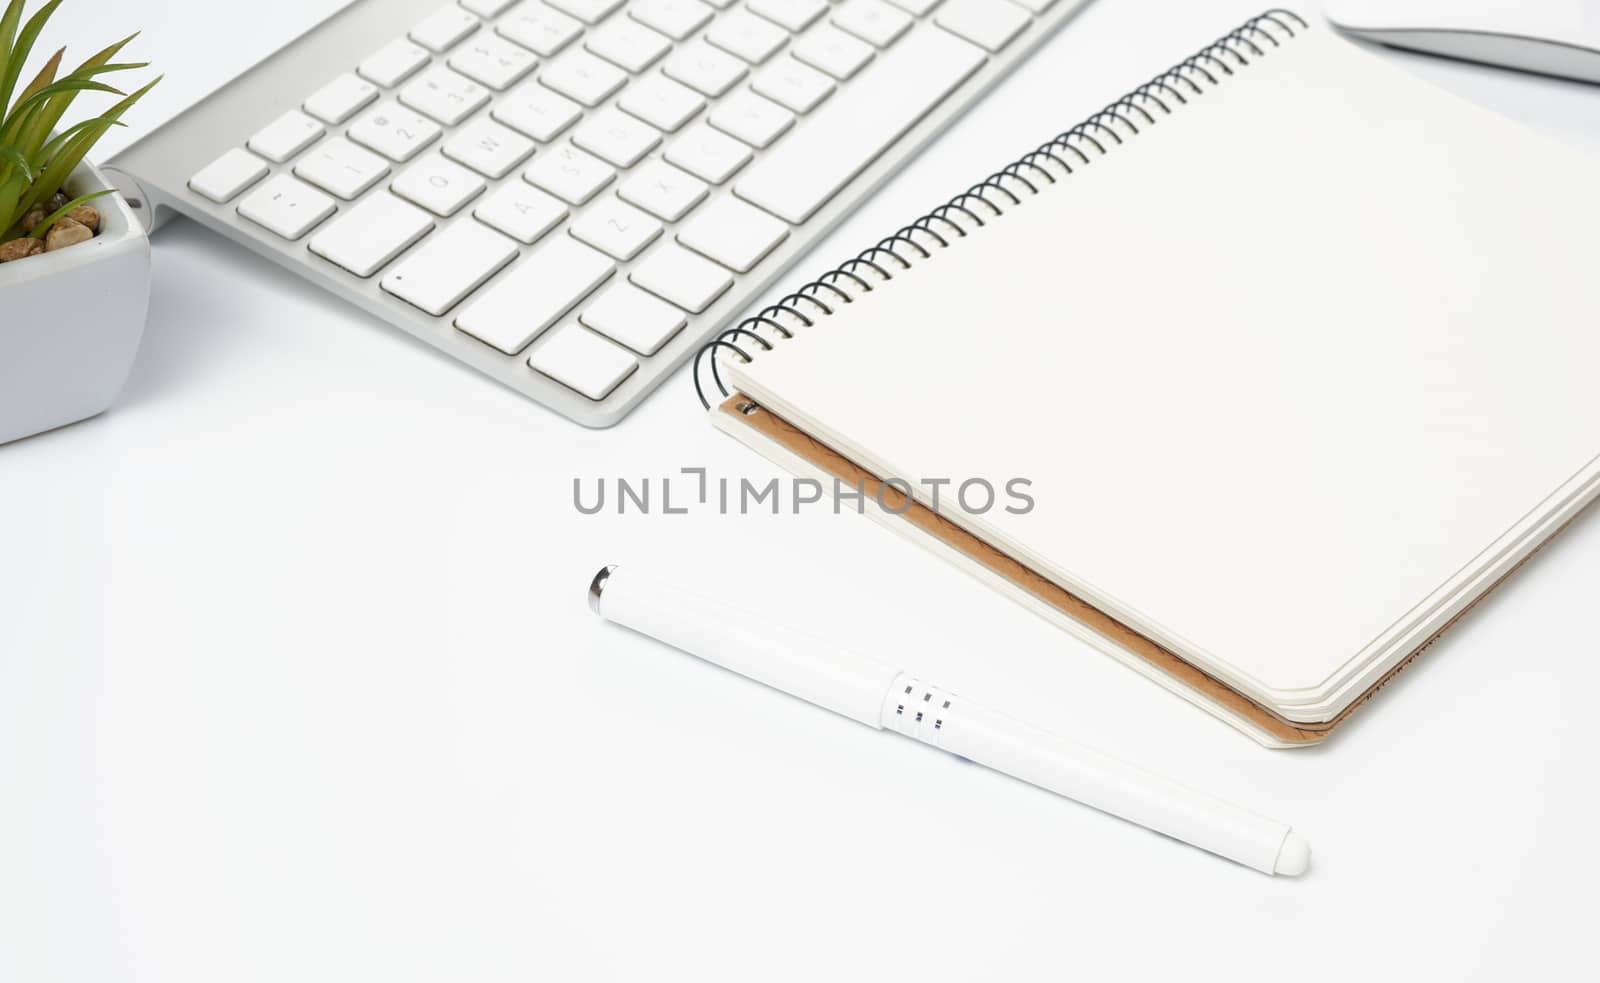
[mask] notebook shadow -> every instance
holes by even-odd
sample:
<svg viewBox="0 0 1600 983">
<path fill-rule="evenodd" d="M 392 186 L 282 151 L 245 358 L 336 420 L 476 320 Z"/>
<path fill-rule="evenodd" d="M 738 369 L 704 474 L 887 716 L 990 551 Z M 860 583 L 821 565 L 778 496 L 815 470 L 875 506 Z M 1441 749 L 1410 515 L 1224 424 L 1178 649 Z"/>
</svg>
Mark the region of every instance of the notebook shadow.
<svg viewBox="0 0 1600 983">
<path fill-rule="evenodd" d="M 1368 700 L 1371 706 L 1362 706 L 1324 743 L 1295 751 L 1300 755 L 1320 755 L 1329 753 L 1341 744 L 1341 738 L 1352 736 L 1363 729 L 1363 721 L 1375 714 L 1384 714 L 1381 705 L 1393 701 L 1404 702 L 1410 698 L 1403 694 L 1418 685 L 1419 678 L 1445 672 L 1451 653 L 1476 621 L 1493 616 L 1497 609 L 1511 602 L 1512 596 L 1520 590 L 1533 589 L 1531 573 L 1550 562 L 1549 555 L 1577 546 L 1571 544 L 1581 529 L 1592 528 L 1596 514 L 1600 514 L 1598 498 L 1579 512 L 1462 614 L 1442 635 L 1386 682 Z"/>
</svg>

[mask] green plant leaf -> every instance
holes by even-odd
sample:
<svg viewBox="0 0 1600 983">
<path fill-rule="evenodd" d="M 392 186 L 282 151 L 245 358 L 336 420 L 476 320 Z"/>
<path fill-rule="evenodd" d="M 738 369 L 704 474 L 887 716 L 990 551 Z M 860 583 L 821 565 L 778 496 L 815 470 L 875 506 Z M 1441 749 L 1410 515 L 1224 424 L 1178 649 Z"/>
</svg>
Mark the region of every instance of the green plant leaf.
<svg viewBox="0 0 1600 983">
<path fill-rule="evenodd" d="M 19 205 L 29 188 L 30 182 L 18 173 L 8 181 L 0 182 L 0 242 L 14 237 L 12 227 L 18 224 L 27 214 Z"/>
<path fill-rule="evenodd" d="M 147 63 L 140 63 L 136 65 L 108 65 L 109 61 L 124 47 L 139 36 L 139 32 L 135 32 L 101 50 L 81 64 L 74 74 L 81 72 L 86 68 L 98 66 L 105 70 L 119 70 L 130 67 L 146 67 Z"/>
<path fill-rule="evenodd" d="M 32 91 L 19 100 L 13 111 L 18 113 L 44 104 L 54 96 L 82 91 L 97 91 L 109 93 L 123 97 L 126 93 L 108 84 L 90 79 L 81 79 L 67 77 Z"/>
<path fill-rule="evenodd" d="M 34 155 L 34 159 L 43 162 L 48 162 L 68 140 L 90 127 L 98 123 L 98 118 L 92 118 L 72 125 L 56 135 Z M 113 121 L 114 126 L 123 127 L 127 125 L 119 121 Z"/>
<path fill-rule="evenodd" d="M 11 0 L 0 19 L 0 84 L 6 78 L 13 62 L 13 44 L 23 9 L 24 0 Z M 0 116 L 4 116 L 10 95 L 10 87 L 0 88 Z"/>
<path fill-rule="evenodd" d="M 63 47 L 54 52 L 31 82 L 17 95 L 17 101 L 12 108 L 12 112 L 18 111 L 25 100 L 33 94 L 56 80 L 60 64 L 66 49 Z"/>
<path fill-rule="evenodd" d="M 69 201 L 59 209 L 45 218 L 26 234 L 36 238 L 43 238 L 53 224 L 73 209 L 92 200 L 114 193 L 116 189 L 107 188 L 83 195 Z"/>
<path fill-rule="evenodd" d="M 43 123 L 47 128 L 55 121 L 50 119 L 50 100 L 64 94 L 71 96 L 86 91 L 93 93 L 109 93 L 119 97 L 128 94 L 113 85 L 107 85 L 103 82 L 94 82 L 93 78 L 69 78 L 44 86 L 17 103 L 13 114 L 21 114 L 38 107 L 38 116 L 26 127 L 35 130 Z M 56 112 L 56 118 L 61 118 L 61 112 Z"/>
<path fill-rule="evenodd" d="M 98 139 L 117 122 L 121 116 L 164 78 L 157 77 L 113 106 L 61 147 L 49 162 L 23 198 L 20 206 L 23 214 L 40 201 L 46 200 L 57 191 Z"/>
<path fill-rule="evenodd" d="M 14 170 L 0 173 L 0 184 L 10 179 L 11 173 L 20 173 L 24 179 L 31 182 L 34 176 L 29 161 L 16 147 L 9 145 L 0 145 L 0 163 L 4 163 Z"/>
<path fill-rule="evenodd" d="M 17 142 L 23 151 L 38 159 L 39 149 L 58 124 L 80 90 L 62 92 L 51 97 L 45 107 L 26 128 L 18 131 Z M 149 63 L 113 64 L 109 61 L 139 34 L 134 33 L 103 49 L 87 59 L 63 80 L 88 80 L 98 75 L 144 67 Z M 119 90 L 111 89 L 118 95 L 124 94 Z"/>
<path fill-rule="evenodd" d="M 38 107 L 36 106 L 29 110 L 13 114 L 12 118 L 0 125 L 0 141 L 16 144 L 20 147 L 20 134 L 26 130 L 29 124 L 36 115 Z"/>
<path fill-rule="evenodd" d="M 39 34 L 50 17 L 63 0 L 48 0 L 23 26 L 14 41 L 4 72 L 0 77 L 0 106 L 8 105 L 23 67 Z"/>
<path fill-rule="evenodd" d="M 31 105 L 25 105 L 28 95 L 55 81 L 55 75 L 65 49 L 60 49 L 52 56 L 34 79 L 18 96 L 17 101 L 5 115 L 0 127 L 0 132 L 16 138 L 22 131 L 22 126 L 19 121 L 27 115 L 31 109 Z"/>
</svg>

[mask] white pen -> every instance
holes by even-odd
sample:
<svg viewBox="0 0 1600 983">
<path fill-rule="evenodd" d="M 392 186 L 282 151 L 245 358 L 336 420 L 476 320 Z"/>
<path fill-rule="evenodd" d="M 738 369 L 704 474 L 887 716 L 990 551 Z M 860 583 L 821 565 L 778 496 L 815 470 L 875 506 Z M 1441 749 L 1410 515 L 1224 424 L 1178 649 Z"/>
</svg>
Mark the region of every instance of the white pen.
<svg viewBox="0 0 1600 983">
<path fill-rule="evenodd" d="M 1307 869 L 1311 852 L 1307 841 L 1288 826 L 1012 719 L 915 678 L 905 672 L 712 599 L 650 578 L 630 568 L 607 566 L 592 578 L 588 603 L 600 617 L 632 629 L 749 678 L 880 730 L 886 728 L 1268 874 L 1298 875 Z"/>
</svg>

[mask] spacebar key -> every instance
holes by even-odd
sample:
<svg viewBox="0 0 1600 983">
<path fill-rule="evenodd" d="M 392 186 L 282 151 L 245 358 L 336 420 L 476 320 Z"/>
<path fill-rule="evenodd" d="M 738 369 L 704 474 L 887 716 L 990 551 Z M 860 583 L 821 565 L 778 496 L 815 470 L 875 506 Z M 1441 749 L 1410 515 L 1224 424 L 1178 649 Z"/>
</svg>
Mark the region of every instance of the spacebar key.
<svg viewBox="0 0 1600 983">
<path fill-rule="evenodd" d="M 986 62 L 984 51 L 932 25 L 925 25 L 875 61 L 851 84 L 847 98 L 836 99 L 750 168 L 734 186 L 736 195 L 793 224 L 803 223 Z"/>
</svg>

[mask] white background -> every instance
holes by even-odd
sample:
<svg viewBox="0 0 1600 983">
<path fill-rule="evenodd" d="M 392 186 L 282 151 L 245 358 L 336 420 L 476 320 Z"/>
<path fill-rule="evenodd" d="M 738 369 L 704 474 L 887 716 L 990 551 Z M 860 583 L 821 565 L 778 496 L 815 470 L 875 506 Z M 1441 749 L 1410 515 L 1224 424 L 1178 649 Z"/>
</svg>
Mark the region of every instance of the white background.
<svg viewBox="0 0 1600 983">
<path fill-rule="evenodd" d="M 187 222 L 157 236 L 155 290 L 145 344 L 120 406 L 102 418 L 0 449 L 0 981 L 123 981 L 769 979 L 1594 979 L 1595 780 L 1596 584 L 1600 584 L 1600 521 L 1584 518 L 1392 685 L 1326 748 L 1271 753 L 857 516 L 578 516 L 572 479 L 672 474 L 685 465 L 765 481 L 776 469 L 708 427 L 682 374 L 614 431 L 583 431 Z M 776 610 L 980 700 L 1295 824 L 1315 846 L 1314 869 L 1302 879 L 1271 879 L 887 734 L 874 733 L 597 621 L 582 602 L 589 576 L 608 561 L 674 570 L 748 606 Z M 1255 3 L 1100 0 L 814 253 L 801 271 L 829 266 L 1257 11 Z M 70 0 L 51 39 L 83 25 L 90 43 L 145 25 L 139 48 L 171 73 L 143 126 L 272 42 L 311 1 L 227 7 L 134 0 Z M 1600 149 L 1600 89 L 1394 54 L 1417 72 L 1590 151 Z M 63 298 L 63 316 L 93 316 L 93 298 Z"/>
</svg>

